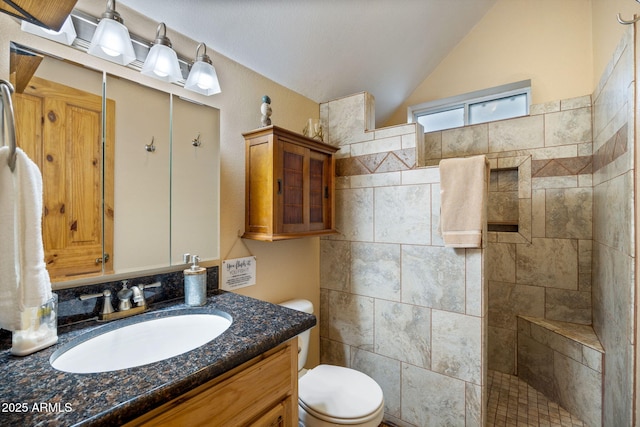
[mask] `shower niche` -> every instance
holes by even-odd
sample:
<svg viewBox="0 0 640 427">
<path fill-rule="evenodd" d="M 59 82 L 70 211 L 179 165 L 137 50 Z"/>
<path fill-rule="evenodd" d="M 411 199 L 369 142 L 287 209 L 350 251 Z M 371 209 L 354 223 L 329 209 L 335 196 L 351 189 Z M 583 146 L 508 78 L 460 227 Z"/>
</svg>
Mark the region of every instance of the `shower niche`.
<svg viewBox="0 0 640 427">
<path fill-rule="evenodd" d="M 501 232 L 518 232 L 519 218 L 518 177 L 518 168 L 504 169 L 492 170 L 490 174 L 489 193 L 487 218 L 488 224 L 488 231 Z"/>
<path fill-rule="evenodd" d="M 532 196 L 531 185 L 531 156 L 520 156 L 518 157 L 510 157 L 490 159 L 491 169 L 489 187 L 487 218 L 487 227 L 489 232 L 497 234 L 495 241 L 514 243 L 531 243 Z"/>
</svg>

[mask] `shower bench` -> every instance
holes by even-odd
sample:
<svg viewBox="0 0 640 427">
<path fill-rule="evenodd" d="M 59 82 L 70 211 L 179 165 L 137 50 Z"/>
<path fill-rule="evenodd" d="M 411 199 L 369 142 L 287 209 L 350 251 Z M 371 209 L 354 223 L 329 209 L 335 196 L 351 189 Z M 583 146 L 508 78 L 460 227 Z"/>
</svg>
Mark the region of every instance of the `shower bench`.
<svg viewBox="0 0 640 427">
<path fill-rule="evenodd" d="M 517 327 L 517 366 L 518 376 L 539 392 L 580 418 L 588 425 L 601 425 L 602 373 L 604 362 L 604 350 L 591 326 L 523 316 L 518 316 Z"/>
</svg>

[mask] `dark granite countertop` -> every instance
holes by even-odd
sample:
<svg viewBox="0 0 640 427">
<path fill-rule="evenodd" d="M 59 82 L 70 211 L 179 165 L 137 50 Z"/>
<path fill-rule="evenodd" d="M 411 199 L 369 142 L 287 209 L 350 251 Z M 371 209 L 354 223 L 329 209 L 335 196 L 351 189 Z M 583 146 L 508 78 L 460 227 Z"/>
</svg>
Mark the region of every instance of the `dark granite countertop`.
<svg viewBox="0 0 640 427">
<path fill-rule="evenodd" d="M 1 378 L 0 383 L 0 426 L 111 426 L 123 424 L 284 342 L 316 324 L 315 316 L 236 294 L 221 291 L 209 298 L 204 307 L 189 307 L 183 304 L 173 305 L 132 317 L 107 323 L 92 322 L 86 329 L 60 328 L 58 344 L 25 357 L 12 356 L 9 350 L 0 351 Z M 96 328 L 110 328 L 139 321 L 141 316 L 153 318 L 165 316 L 176 310 L 223 310 L 232 316 L 234 322 L 222 335 L 201 347 L 172 358 L 143 366 L 118 371 L 92 374 L 74 374 L 57 371 L 50 366 L 49 359 L 53 352 L 83 333 L 97 334 Z"/>
</svg>

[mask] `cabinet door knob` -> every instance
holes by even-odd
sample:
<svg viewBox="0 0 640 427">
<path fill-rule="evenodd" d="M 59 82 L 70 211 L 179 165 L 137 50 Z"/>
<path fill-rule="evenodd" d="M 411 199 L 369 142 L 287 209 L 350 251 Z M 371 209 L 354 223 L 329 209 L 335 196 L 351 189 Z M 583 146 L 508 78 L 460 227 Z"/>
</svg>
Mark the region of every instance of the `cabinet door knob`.
<svg viewBox="0 0 640 427">
<path fill-rule="evenodd" d="M 282 193 L 282 179 L 277 179 L 278 189 L 278 195 L 281 195 Z"/>
</svg>

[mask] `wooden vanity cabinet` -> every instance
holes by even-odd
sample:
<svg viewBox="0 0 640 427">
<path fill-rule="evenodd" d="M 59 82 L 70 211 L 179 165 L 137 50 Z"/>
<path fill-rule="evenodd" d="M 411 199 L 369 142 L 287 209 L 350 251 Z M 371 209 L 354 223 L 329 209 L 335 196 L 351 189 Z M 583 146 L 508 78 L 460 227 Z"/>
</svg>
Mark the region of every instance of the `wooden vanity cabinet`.
<svg viewBox="0 0 640 427">
<path fill-rule="evenodd" d="M 125 427 L 142 426 L 207 426 L 298 427 L 298 405 L 297 338 L 294 338 L 185 394 L 142 416 L 125 425 Z"/>
<path fill-rule="evenodd" d="M 268 126 L 244 134 L 246 147 L 246 172 L 245 199 L 246 205 L 244 238 L 266 241 L 271 241 L 336 233 L 334 213 L 335 165 L 334 154 L 338 148 L 275 126 Z"/>
</svg>

